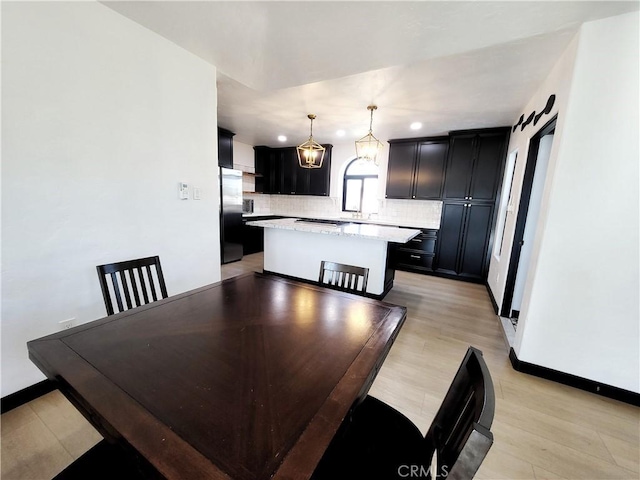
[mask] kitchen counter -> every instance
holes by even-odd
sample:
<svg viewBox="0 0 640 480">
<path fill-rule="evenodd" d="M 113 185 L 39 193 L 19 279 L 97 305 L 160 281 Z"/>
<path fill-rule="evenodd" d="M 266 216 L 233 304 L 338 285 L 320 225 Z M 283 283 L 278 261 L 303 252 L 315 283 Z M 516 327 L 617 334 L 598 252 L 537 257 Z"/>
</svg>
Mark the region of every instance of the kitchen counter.
<svg viewBox="0 0 640 480">
<path fill-rule="evenodd" d="M 242 218 L 249 220 L 253 217 L 273 216 L 291 218 L 305 218 L 307 219 L 316 218 L 324 220 L 331 220 L 349 222 L 356 224 L 361 224 L 376 225 L 394 227 L 401 227 L 423 229 L 438 229 L 440 224 L 419 220 L 404 220 L 400 221 L 385 217 L 383 218 L 356 218 L 349 216 L 316 216 L 312 217 L 308 215 L 300 215 L 296 216 L 290 215 L 278 215 L 266 213 L 245 213 Z"/>
<path fill-rule="evenodd" d="M 294 217 L 258 221 L 247 221 L 246 225 L 264 228 L 264 271 L 318 283 L 321 261 L 327 261 L 368 268 L 369 274 L 366 295 L 382 299 L 393 286 L 394 270 L 390 263 L 389 254 L 389 243 L 404 244 L 421 233 L 420 230 L 370 224 L 358 224 L 343 220 L 340 224 L 297 222 Z"/>
<path fill-rule="evenodd" d="M 368 224 L 352 223 L 344 219 L 331 219 L 337 222 L 346 222 L 343 224 L 332 224 L 301 222 L 294 218 L 283 218 L 279 219 L 247 222 L 247 225 L 252 226 L 267 228 L 290 230 L 328 235 L 333 235 L 357 237 L 365 239 L 380 240 L 387 242 L 404 244 L 421 233 L 420 230 L 410 229 L 374 224 Z"/>
</svg>

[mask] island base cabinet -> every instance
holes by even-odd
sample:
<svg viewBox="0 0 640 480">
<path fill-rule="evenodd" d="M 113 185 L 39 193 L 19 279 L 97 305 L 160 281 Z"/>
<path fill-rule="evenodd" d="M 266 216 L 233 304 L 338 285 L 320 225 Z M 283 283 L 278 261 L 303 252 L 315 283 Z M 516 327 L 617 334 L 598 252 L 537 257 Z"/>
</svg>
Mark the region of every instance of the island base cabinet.
<svg viewBox="0 0 640 480">
<path fill-rule="evenodd" d="M 369 275 L 366 293 L 370 296 L 382 298 L 393 285 L 393 273 L 388 261 L 388 242 L 383 240 L 366 239 L 350 236 L 323 234 L 276 228 L 264 228 L 264 271 L 313 282 L 318 283 L 321 261 L 328 261 L 368 268 Z"/>
<path fill-rule="evenodd" d="M 392 254 L 393 264 L 395 269 L 419 273 L 427 273 L 432 272 L 435 252 L 435 247 L 438 231 L 434 229 L 422 229 L 422 233 L 415 237 L 405 244 L 394 246 Z"/>
<path fill-rule="evenodd" d="M 474 281 L 485 281 L 488 265 L 489 244 L 493 215 L 493 204 L 485 203 L 444 203 L 441 222 L 436 249 L 435 264 L 435 272 L 443 275 Z"/>
</svg>

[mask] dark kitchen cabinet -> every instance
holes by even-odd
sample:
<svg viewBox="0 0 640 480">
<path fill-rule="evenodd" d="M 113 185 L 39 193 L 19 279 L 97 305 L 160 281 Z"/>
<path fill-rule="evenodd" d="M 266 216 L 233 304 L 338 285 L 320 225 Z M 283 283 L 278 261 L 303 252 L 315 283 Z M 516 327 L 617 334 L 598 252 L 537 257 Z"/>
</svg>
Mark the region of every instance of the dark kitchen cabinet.
<svg viewBox="0 0 640 480">
<path fill-rule="evenodd" d="M 411 198 L 413 191 L 413 173 L 417 147 L 416 142 L 404 143 L 390 143 L 389 158 L 388 164 L 386 194 L 386 198 Z"/>
<path fill-rule="evenodd" d="M 279 216 L 265 215 L 267 216 L 259 216 L 243 217 L 243 223 L 242 234 L 243 254 L 247 255 L 264 251 L 264 227 L 259 227 L 246 225 L 247 222 L 265 220 L 277 219 L 278 218 L 283 218 Z"/>
<path fill-rule="evenodd" d="M 266 147 L 254 147 L 256 179 L 256 192 L 273 194 L 274 193 L 280 193 L 281 183 L 281 170 L 282 166 L 281 157 L 281 152 L 277 149 L 273 149 Z"/>
<path fill-rule="evenodd" d="M 456 199 L 463 200 L 482 200 L 491 201 L 495 200 L 498 185 L 500 181 L 505 156 L 508 137 L 508 129 L 489 129 L 451 133 L 448 158 L 445 171 L 442 198 L 450 200 Z"/>
<path fill-rule="evenodd" d="M 296 148 L 284 148 L 280 150 L 279 155 L 277 155 L 277 159 L 280 163 L 280 172 L 281 172 L 279 194 L 296 194 L 299 165 L 298 167 Z"/>
<path fill-rule="evenodd" d="M 387 179 L 386 197 L 402 199 L 440 199 L 442 194 L 442 187 L 449 142 L 448 136 L 430 138 L 406 140 L 390 140 L 390 146 Z"/>
<path fill-rule="evenodd" d="M 392 253 L 392 262 L 393 268 L 400 270 L 422 273 L 432 272 L 433 266 L 437 236 L 437 230 L 431 229 L 423 229 L 420 234 L 405 244 L 399 245 L 395 247 Z"/>
<path fill-rule="evenodd" d="M 264 237 L 263 228 L 246 225 L 248 219 L 243 219 L 242 237 L 243 251 L 243 255 L 247 255 L 263 251 L 264 247 Z M 252 218 L 248 221 L 256 220 Z"/>
<path fill-rule="evenodd" d="M 233 169 L 233 137 L 235 134 L 223 128 L 218 127 L 218 163 L 219 167 Z"/>
<path fill-rule="evenodd" d="M 464 203 L 460 202 L 450 202 L 444 201 L 440 228 L 438 236 L 434 266 L 435 272 L 449 276 L 475 281 L 481 281 L 486 278 L 489 256 L 489 242 L 491 234 L 494 204 L 487 202 Z"/>
<path fill-rule="evenodd" d="M 494 212 L 499 186 L 502 176 L 509 134 L 509 127 L 449 132 L 449 136 L 415 139 L 391 140 L 389 157 L 386 198 L 433 199 L 444 200 L 440 228 L 432 237 L 431 245 L 435 244 L 435 251 L 427 252 L 410 243 L 396 248 L 393 257 L 396 268 L 405 270 L 479 282 L 485 281 L 487 275 Z M 422 233 L 415 241 L 425 240 Z"/>
<path fill-rule="evenodd" d="M 260 146 L 254 146 L 256 174 L 256 192 L 272 194 L 328 196 L 330 183 L 331 145 L 324 145 L 326 149 L 322 168 L 316 169 L 300 168 L 297 157 L 296 147 L 275 148 Z"/>
<path fill-rule="evenodd" d="M 330 190 L 331 151 L 333 146 L 329 145 L 325 145 L 326 150 L 322 168 L 318 169 L 307 169 L 306 174 L 301 175 L 302 180 L 299 186 L 301 194 L 317 196 L 329 196 Z"/>
<path fill-rule="evenodd" d="M 488 269 L 491 234 L 493 226 L 493 214 L 497 199 L 498 186 L 501 181 L 509 133 L 509 128 L 497 128 L 450 133 L 450 143 L 443 188 L 443 208 L 434 264 L 434 272 L 443 275 L 473 281 L 485 281 Z"/>
</svg>

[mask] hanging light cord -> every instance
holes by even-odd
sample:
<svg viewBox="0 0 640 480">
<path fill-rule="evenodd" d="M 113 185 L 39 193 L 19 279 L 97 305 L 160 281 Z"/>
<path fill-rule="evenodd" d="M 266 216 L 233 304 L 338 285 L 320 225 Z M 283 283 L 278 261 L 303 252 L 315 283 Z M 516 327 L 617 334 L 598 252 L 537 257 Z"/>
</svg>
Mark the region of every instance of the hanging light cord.
<svg viewBox="0 0 640 480">
<path fill-rule="evenodd" d="M 373 113 L 374 109 L 372 108 L 370 108 L 371 115 L 370 116 L 370 125 L 369 134 L 372 134 L 372 129 Z"/>
<path fill-rule="evenodd" d="M 314 114 L 309 114 L 308 117 L 310 120 L 310 135 L 309 140 L 312 140 L 312 133 L 313 125 L 313 121 L 316 117 L 316 115 Z"/>
</svg>

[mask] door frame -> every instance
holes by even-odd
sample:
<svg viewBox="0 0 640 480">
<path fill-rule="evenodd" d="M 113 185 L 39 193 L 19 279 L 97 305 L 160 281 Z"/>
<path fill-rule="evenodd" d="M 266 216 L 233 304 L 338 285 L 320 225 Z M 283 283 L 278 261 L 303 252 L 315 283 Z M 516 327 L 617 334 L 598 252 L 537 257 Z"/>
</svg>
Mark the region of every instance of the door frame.
<svg viewBox="0 0 640 480">
<path fill-rule="evenodd" d="M 515 286 L 518 270 L 522 244 L 526 225 L 532 188 L 537 164 L 540 142 L 541 138 L 555 131 L 557 119 L 557 114 L 549 121 L 531 138 L 527 154 L 525 170 L 518 210 L 515 231 L 512 243 L 509 264 L 500 316 L 510 318 Z"/>
</svg>

